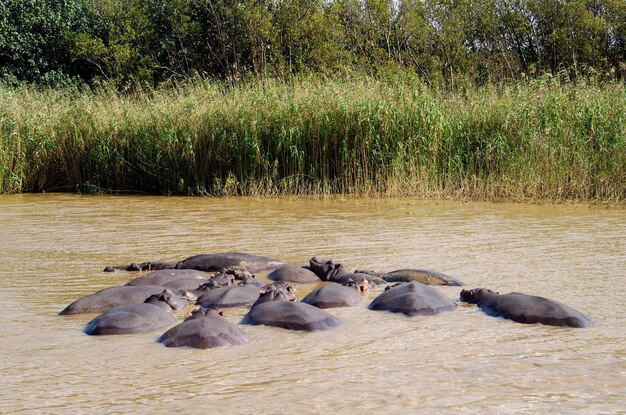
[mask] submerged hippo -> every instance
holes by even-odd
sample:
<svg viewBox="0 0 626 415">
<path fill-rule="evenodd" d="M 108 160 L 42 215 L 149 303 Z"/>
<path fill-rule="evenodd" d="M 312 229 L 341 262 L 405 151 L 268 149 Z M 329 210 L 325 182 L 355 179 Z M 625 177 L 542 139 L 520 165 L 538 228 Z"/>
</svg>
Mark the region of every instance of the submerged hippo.
<svg viewBox="0 0 626 415">
<path fill-rule="evenodd" d="M 429 286 L 413 281 L 412 282 L 399 284 L 388 289 L 373 300 L 368 307 L 372 310 L 384 310 L 398 313 L 400 312 L 409 316 L 422 315 L 434 315 L 442 312 L 454 310 L 456 307 L 456 303 L 437 290 Z"/>
<path fill-rule="evenodd" d="M 143 275 L 132 280 L 125 284 L 129 286 L 150 285 L 162 285 L 181 279 L 195 279 L 200 281 L 204 281 L 208 279 L 209 275 L 200 271 L 192 270 L 187 270 L 167 269 L 165 270 L 159 270 Z"/>
<path fill-rule="evenodd" d="M 227 286 L 209 290 L 199 295 L 196 304 L 202 307 L 207 308 L 215 307 L 219 308 L 238 307 L 250 307 L 259 297 L 261 288 L 254 284 L 241 285 Z"/>
<path fill-rule="evenodd" d="M 279 281 L 283 281 L 299 283 L 318 283 L 322 280 L 312 271 L 302 266 L 290 264 L 286 264 L 278 267 L 267 276 L 270 280 Z"/>
<path fill-rule="evenodd" d="M 208 281 L 203 279 L 187 278 L 181 278 L 160 285 L 165 288 L 169 288 L 173 291 L 177 292 L 180 291 L 184 291 L 193 292 L 198 289 Z"/>
<path fill-rule="evenodd" d="M 336 279 L 348 273 L 348 272 L 342 264 L 336 263 L 331 259 L 318 257 L 314 256 L 309 261 L 310 266 L 310 270 L 316 274 L 321 280 L 326 281 Z"/>
<path fill-rule="evenodd" d="M 270 286 L 261 292 L 261 296 L 257 300 L 243 320 L 244 324 L 273 326 L 293 330 L 313 331 L 330 329 L 339 326 L 341 323 L 337 318 L 326 312 L 318 308 L 308 304 L 294 301 L 290 301 L 296 296 L 286 290 L 276 286 Z"/>
<path fill-rule="evenodd" d="M 126 334 L 138 333 L 152 331 L 175 323 L 176 321 L 172 314 L 172 309 L 182 309 L 183 305 L 170 290 L 166 289 L 161 292 L 163 293 L 150 296 L 143 303 L 121 306 L 112 308 L 90 321 L 85 327 L 84 332 L 89 335 Z"/>
<path fill-rule="evenodd" d="M 351 280 L 342 285 L 335 283 L 330 283 L 313 291 L 303 298 L 302 302 L 315 306 L 322 309 L 340 307 L 351 307 L 357 305 L 362 299 L 361 293 L 368 291 L 368 281 L 364 280 L 358 283 Z"/>
<path fill-rule="evenodd" d="M 515 292 L 501 295 L 491 290 L 483 288 L 479 288 L 471 290 L 462 290 L 460 296 L 461 301 L 477 305 L 488 315 L 509 319 L 521 323 L 531 324 L 538 323 L 555 326 L 588 327 L 591 323 L 588 318 L 576 310 L 562 303 L 542 297 L 529 295 Z"/>
<path fill-rule="evenodd" d="M 436 285 L 459 286 L 465 285 L 464 283 L 448 275 L 438 272 L 420 269 L 402 269 L 386 273 L 381 277 L 388 282 L 407 282 L 414 281 L 429 285 Z"/>
<path fill-rule="evenodd" d="M 145 299 L 154 294 L 161 294 L 165 287 L 153 285 L 144 285 L 142 286 L 118 286 L 106 288 L 95 293 L 81 298 L 73 302 L 59 313 L 61 315 L 68 315 L 88 313 L 102 313 L 114 307 L 131 304 L 142 303 Z"/>
<path fill-rule="evenodd" d="M 222 253 L 218 254 L 203 254 L 192 256 L 177 263 L 175 269 L 192 269 L 209 272 L 222 271 L 229 268 L 244 268 L 248 271 L 253 273 L 274 268 L 285 263 L 275 259 L 244 253 Z"/>
<path fill-rule="evenodd" d="M 380 285 L 384 285 L 388 283 L 379 277 L 368 273 L 356 273 L 347 273 L 338 277 L 333 277 L 329 280 L 341 284 L 351 281 L 358 283 L 363 281 L 367 281 L 369 286 Z"/>
<path fill-rule="evenodd" d="M 179 347 L 184 346 L 203 349 L 225 346 L 241 345 L 247 341 L 247 337 L 245 333 L 223 318 L 221 310 L 213 308 L 198 308 L 192 312 L 192 315 L 179 324 L 165 332 L 157 341 L 168 347 Z"/>
<path fill-rule="evenodd" d="M 128 265 L 122 266 L 108 266 L 104 268 L 103 272 L 112 272 L 120 270 L 127 271 L 148 271 L 155 270 L 174 269 L 176 264 L 167 262 L 143 262 L 141 263 L 132 263 Z"/>
</svg>

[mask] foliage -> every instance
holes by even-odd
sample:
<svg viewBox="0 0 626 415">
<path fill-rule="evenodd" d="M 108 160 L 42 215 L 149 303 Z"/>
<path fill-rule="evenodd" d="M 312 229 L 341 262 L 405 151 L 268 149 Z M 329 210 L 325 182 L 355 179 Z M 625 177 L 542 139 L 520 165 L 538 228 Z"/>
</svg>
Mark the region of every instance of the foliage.
<svg viewBox="0 0 626 415">
<path fill-rule="evenodd" d="M 268 80 L 242 83 L 238 88 L 227 88 L 215 83 L 197 82 L 170 89 L 148 90 L 125 96 L 104 88 L 94 93 L 53 89 L 37 91 L 29 87 L 0 88 L 0 192 L 79 190 L 168 194 L 362 194 L 411 195 L 502 200 L 567 200 L 625 202 L 626 190 L 626 90 L 622 84 L 565 86 L 557 80 L 545 78 L 534 82 L 499 87 L 489 86 L 455 92 L 429 87 L 409 73 L 399 73 L 382 80 L 366 77 L 349 81 L 321 80 L 317 77 L 294 79 L 289 84 Z"/>
<path fill-rule="evenodd" d="M 178 0 L 5 0 L 0 5 L 0 78 L 42 82 L 48 78 L 77 76 L 91 85 L 109 83 L 121 88 L 203 77 L 224 79 L 234 85 L 251 76 L 286 78 L 295 74 L 319 73 L 325 76 L 356 73 L 376 75 L 401 68 L 416 73 L 427 83 L 455 87 L 540 77 L 548 73 L 554 76 L 565 75 L 574 82 L 582 78 L 604 81 L 624 78 L 626 74 L 626 2 L 621 0 Z"/>
</svg>

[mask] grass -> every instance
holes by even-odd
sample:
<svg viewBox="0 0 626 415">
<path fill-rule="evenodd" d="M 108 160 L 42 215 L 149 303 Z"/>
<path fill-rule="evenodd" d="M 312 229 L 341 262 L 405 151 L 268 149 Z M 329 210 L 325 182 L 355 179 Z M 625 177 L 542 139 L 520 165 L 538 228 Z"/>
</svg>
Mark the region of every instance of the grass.
<svg viewBox="0 0 626 415">
<path fill-rule="evenodd" d="M 626 89 L 623 83 L 600 86 L 561 84 L 550 81 L 448 92 L 432 89 L 415 79 L 409 77 L 384 80 L 367 79 L 334 81 L 303 79 L 289 83 L 261 80 L 231 89 L 215 83 L 201 82 L 123 96 L 113 91 L 40 90 L 30 87 L 0 88 L 0 193 L 51 191 L 116 192 L 199 195 L 266 195 L 343 194 L 505 200 L 608 202 L 622 204 L 626 199 Z"/>
</svg>

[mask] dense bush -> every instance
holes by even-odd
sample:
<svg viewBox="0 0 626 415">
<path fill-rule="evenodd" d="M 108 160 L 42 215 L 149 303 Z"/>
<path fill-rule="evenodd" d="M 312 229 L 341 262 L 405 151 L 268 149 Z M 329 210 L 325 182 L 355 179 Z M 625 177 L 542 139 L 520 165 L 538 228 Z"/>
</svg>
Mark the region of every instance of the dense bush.
<svg viewBox="0 0 626 415">
<path fill-rule="evenodd" d="M 541 77 L 547 73 L 571 78 L 622 79 L 626 73 L 626 2 L 621 0 L 331 0 L 4 0 L 0 5 L 0 78 L 41 82 L 50 79 L 76 76 L 91 84 L 104 82 L 126 87 L 141 84 L 154 86 L 165 81 L 214 76 L 235 84 L 250 76 L 280 77 L 313 72 L 333 76 L 357 73 L 375 75 L 400 67 L 418 74 L 427 83 L 454 86 Z"/>
</svg>

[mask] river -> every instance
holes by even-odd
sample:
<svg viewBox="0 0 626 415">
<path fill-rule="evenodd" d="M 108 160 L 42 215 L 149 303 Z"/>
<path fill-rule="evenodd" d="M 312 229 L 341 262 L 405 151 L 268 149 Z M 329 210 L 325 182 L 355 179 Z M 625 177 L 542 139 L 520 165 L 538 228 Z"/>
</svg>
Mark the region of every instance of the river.
<svg viewBox="0 0 626 415">
<path fill-rule="evenodd" d="M 126 414 L 130 413 L 293 414 L 465 414 L 626 413 L 626 210 L 566 205 L 527 205 L 423 201 L 410 199 L 202 198 L 45 194 L 0 197 L 0 361 L 1 367 L 0 414 Z M 166 348 L 154 341 L 162 332 L 119 336 L 87 336 L 81 331 L 91 316 L 57 316 L 58 312 L 75 299 L 109 286 L 122 284 L 139 274 L 101 272 L 105 266 L 153 260 L 176 261 L 197 253 L 246 252 L 304 264 L 313 255 L 328 256 L 350 268 L 384 270 L 412 267 L 432 269 L 452 275 L 472 287 L 489 287 L 502 293 L 517 291 L 553 298 L 585 313 L 595 324 L 589 328 L 577 329 L 521 324 L 485 315 L 473 305 L 460 304 L 456 311 L 433 317 L 411 317 L 367 310 L 367 304 L 379 291 L 374 291 L 356 307 L 330 310 L 344 323 L 338 329 L 310 334 L 260 326 L 240 326 L 251 338 L 244 346 L 205 350 Z M 246 310 L 230 309 L 224 315 L 238 325 Z M 440 287 L 451 299 L 458 299 L 460 287 Z M 300 287 L 301 298 L 310 287 Z"/>
</svg>

